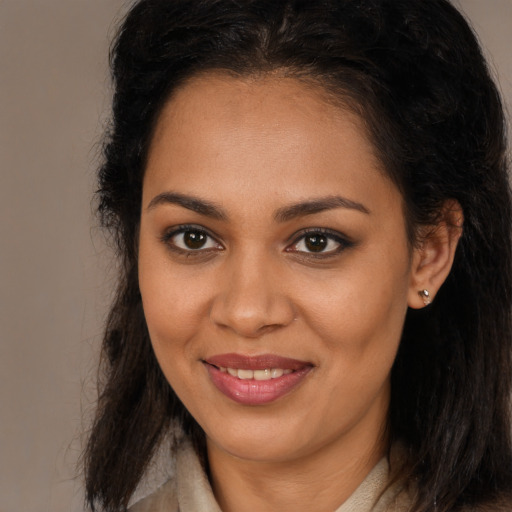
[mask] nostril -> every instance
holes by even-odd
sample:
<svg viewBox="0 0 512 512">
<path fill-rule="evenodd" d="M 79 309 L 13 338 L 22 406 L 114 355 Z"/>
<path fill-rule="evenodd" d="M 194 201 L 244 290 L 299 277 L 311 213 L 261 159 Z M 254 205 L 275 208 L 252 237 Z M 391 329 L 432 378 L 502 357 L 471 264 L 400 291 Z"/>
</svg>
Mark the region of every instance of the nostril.
<svg viewBox="0 0 512 512">
<path fill-rule="evenodd" d="M 240 336 L 251 338 L 259 337 L 290 324 L 296 315 L 290 298 L 279 289 L 279 280 L 271 279 L 270 274 L 248 263 L 242 268 L 235 269 L 241 262 L 232 262 L 235 267 L 231 266 L 229 275 L 223 275 L 223 280 L 219 284 L 218 293 L 212 300 L 210 310 L 210 320 L 220 328 L 231 330 Z"/>
</svg>

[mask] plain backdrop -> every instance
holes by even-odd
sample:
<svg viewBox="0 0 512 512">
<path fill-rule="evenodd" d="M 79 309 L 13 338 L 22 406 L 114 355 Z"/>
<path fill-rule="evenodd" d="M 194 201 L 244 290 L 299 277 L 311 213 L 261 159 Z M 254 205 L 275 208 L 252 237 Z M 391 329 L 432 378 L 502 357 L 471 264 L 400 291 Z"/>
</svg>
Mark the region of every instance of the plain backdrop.
<svg viewBox="0 0 512 512">
<path fill-rule="evenodd" d="M 112 261 L 92 213 L 92 197 L 101 134 L 108 116 L 110 93 L 107 59 L 109 41 L 115 32 L 115 20 L 120 18 L 129 2 L 121 0 L 0 0 L 0 512 L 79 512 L 83 510 L 81 482 L 75 468 L 93 407 L 95 372 L 103 319 L 115 281 Z M 472 22 L 490 59 L 509 109 L 512 104 L 512 0 L 458 0 Z"/>
</svg>

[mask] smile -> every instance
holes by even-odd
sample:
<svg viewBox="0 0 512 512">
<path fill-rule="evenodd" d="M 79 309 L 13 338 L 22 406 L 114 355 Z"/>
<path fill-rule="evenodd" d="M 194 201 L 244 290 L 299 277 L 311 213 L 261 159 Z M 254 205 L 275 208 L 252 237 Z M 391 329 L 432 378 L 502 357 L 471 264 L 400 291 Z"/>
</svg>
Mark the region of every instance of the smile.
<svg viewBox="0 0 512 512">
<path fill-rule="evenodd" d="M 219 367 L 220 371 L 243 380 L 247 380 L 252 379 L 261 381 L 266 380 L 274 379 L 289 374 L 293 372 L 293 370 L 289 369 L 274 368 L 270 369 L 257 370 L 239 369 Z"/>
<path fill-rule="evenodd" d="M 304 379 L 313 367 L 312 363 L 271 355 L 265 355 L 252 357 L 235 354 L 225 354 L 209 358 L 203 362 L 208 372 L 211 382 L 220 392 L 235 402 L 246 405 L 264 405 L 272 402 L 294 390 Z"/>
</svg>

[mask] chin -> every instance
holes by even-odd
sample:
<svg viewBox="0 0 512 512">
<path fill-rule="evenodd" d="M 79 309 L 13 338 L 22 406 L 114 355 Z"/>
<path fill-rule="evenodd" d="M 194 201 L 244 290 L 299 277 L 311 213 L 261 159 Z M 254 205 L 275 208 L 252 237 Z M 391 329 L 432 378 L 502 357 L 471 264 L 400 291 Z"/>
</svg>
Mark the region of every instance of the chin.
<svg viewBox="0 0 512 512">
<path fill-rule="evenodd" d="M 259 462 L 287 462 L 301 457 L 318 449 L 319 438 L 312 433 L 304 430 L 302 421 L 295 425 L 286 425 L 279 419 L 274 417 L 271 421 L 266 422 L 251 420 L 244 422 L 239 422 L 236 426 L 232 421 L 228 428 L 225 423 L 220 423 L 218 428 L 213 428 L 206 432 L 207 446 L 243 460 Z"/>
</svg>

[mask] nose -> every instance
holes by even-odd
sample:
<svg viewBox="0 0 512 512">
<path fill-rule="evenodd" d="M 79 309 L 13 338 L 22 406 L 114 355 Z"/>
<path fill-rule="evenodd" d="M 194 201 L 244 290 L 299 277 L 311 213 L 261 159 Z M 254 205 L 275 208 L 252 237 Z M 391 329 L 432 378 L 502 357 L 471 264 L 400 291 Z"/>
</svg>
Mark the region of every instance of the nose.
<svg viewBox="0 0 512 512">
<path fill-rule="evenodd" d="M 224 267 L 216 294 L 211 306 L 210 315 L 211 320 L 219 327 L 230 330 L 240 336 L 246 338 L 256 338 L 290 324 L 296 318 L 292 300 L 287 294 L 285 283 L 277 266 L 267 259 L 253 255 L 246 255 L 235 258 L 230 258 L 224 263 Z"/>
</svg>

